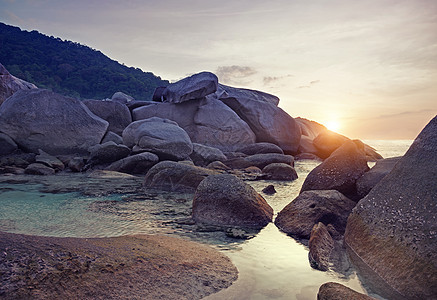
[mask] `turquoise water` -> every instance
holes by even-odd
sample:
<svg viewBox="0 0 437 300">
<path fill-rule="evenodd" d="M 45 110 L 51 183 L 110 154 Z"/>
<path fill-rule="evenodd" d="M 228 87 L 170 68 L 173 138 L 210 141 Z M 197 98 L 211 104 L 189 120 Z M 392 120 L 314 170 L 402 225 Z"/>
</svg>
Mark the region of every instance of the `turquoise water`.
<svg viewBox="0 0 437 300">
<path fill-rule="evenodd" d="M 228 237 L 225 233 L 214 228 L 199 227 L 190 220 L 192 195 L 147 191 L 141 194 L 114 194 L 110 196 L 92 197 L 77 193 L 44 193 L 43 185 L 0 183 L 0 230 L 9 232 L 62 237 L 68 236 L 81 237 L 104 237 L 143 233 L 152 234 L 167 234 L 174 235 L 208 244 L 229 256 L 239 271 L 239 279 L 229 288 L 206 298 L 216 299 L 315 299 L 319 286 L 328 281 L 339 282 L 358 291 L 365 292 L 353 269 L 346 275 L 330 272 L 323 272 L 312 269 L 309 264 L 307 247 L 280 232 L 272 222 L 248 240 L 240 240 Z M 295 167 L 299 177 L 295 182 L 276 182 L 260 181 L 248 182 L 260 193 L 263 188 L 269 184 L 274 184 L 277 191 L 273 196 L 263 195 L 276 214 L 297 196 L 306 176 L 319 163 L 315 161 L 297 161 Z M 377 149 L 385 157 L 404 155 L 412 141 L 364 141 Z"/>
</svg>

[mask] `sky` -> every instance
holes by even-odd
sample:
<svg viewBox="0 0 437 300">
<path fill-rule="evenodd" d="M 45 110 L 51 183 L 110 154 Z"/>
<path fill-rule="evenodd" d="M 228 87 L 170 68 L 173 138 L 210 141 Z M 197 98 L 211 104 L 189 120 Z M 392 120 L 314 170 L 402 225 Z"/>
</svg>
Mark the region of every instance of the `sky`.
<svg viewBox="0 0 437 300">
<path fill-rule="evenodd" d="M 85 44 L 126 65 L 140 68 L 173 82 L 195 73 L 206 71 L 215 73 L 222 84 L 259 90 L 273 94 L 281 98 L 279 106 L 294 117 L 302 117 L 338 127 L 337 131 L 351 138 L 370 139 L 413 139 L 437 113 L 437 0 L 370 0 L 362 1 L 340 0 L 214 0 L 123 0 L 54 1 L 50 0 L 0 0 L 0 21 L 27 30 L 37 30 L 42 33 Z"/>
</svg>

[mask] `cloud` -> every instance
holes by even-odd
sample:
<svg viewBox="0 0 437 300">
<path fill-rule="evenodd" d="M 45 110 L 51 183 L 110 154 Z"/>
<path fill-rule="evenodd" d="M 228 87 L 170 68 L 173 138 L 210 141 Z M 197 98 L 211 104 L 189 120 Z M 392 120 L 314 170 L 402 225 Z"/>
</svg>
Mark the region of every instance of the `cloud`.
<svg viewBox="0 0 437 300">
<path fill-rule="evenodd" d="M 219 66 L 216 71 L 218 77 L 220 82 L 226 84 L 235 84 L 244 85 L 248 84 L 252 81 L 250 77 L 258 72 L 254 68 L 247 66 L 243 66 L 233 65 L 231 66 Z"/>
<path fill-rule="evenodd" d="M 276 83 L 277 82 L 281 80 L 286 78 L 293 77 L 293 75 L 289 74 L 288 75 L 280 76 L 265 76 L 263 79 L 263 83 L 265 86 Z"/>
<path fill-rule="evenodd" d="M 316 84 L 317 84 L 321 81 L 319 80 L 313 80 L 315 81 L 310 81 L 308 85 L 306 85 L 298 86 L 297 89 L 310 88 Z"/>
</svg>

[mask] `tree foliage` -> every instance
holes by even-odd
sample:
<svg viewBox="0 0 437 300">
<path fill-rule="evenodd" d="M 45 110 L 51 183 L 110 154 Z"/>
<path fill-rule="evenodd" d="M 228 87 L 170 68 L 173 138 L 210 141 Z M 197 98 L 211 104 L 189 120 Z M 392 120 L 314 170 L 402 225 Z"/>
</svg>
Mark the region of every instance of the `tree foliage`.
<svg viewBox="0 0 437 300">
<path fill-rule="evenodd" d="M 149 72 L 144 72 L 138 68 L 128 67 L 109 58 L 99 51 L 78 43 L 44 35 L 35 30 L 30 32 L 21 30 L 20 28 L 0 23 L 0 61 L 12 75 L 32 83 L 41 88 L 45 88 L 59 93 L 77 98 L 88 99 L 101 99 L 111 97 L 113 93 L 120 91 L 132 96 L 136 99 L 143 100 L 151 100 L 155 88 L 159 86 L 167 86 L 169 82 L 160 78 Z"/>
</svg>

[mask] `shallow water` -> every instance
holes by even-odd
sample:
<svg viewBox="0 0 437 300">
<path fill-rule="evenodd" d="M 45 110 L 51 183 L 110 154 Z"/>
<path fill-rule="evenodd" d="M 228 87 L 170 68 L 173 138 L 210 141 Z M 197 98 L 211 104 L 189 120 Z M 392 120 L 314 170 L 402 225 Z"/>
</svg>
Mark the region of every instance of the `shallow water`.
<svg viewBox="0 0 437 300">
<path fill-rule="evenodd" d="M 358 291 L 365 292 L 353 269 L 346 275 L 330 272 L 323 272 L 312 269 L 308 261 L 308 250 L 305 246 L 279 231 L 272 222 L 249 240 L 234 239 L 213 227 L 202 227 L 195 224 L 190 220 L 192 200 L 192 195 L 149 191 L 140 194 L 136 193 L 113 194 L 109 196 L 87 196 L 82 193 L 47 193 L 47 187 L 42 185 L 18 183 L 14 184 L 1 182 L 0 187 L 0 230 L 8 232 L 61 237 L 104 237 L 143 233 L 152 234 L 171 234 L 208 244 L 229 256 L 239 271 L 239 279 L 229 288 L 207 298 L 212 299 L 315 299 L 320 285 L 329 281 L 339 282 Z M 273 195 L 263 195 L 276 214 L 297 196 L 306 176 L 320 162 L 314 161 L 297 161 L 295 168 L 300 178 L 292 182 L 280 182 L 258 181 L 248 182 L 259 192 L 269 184 L 273 184 L 278 192 Z M 383 142 L 379 141 L 365 141 L 377 149 L 385 157 L 403 155 L 412 141 Z"/>
</svg>

